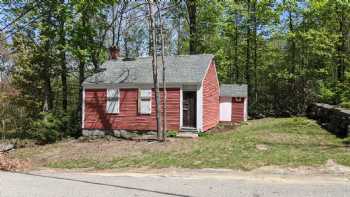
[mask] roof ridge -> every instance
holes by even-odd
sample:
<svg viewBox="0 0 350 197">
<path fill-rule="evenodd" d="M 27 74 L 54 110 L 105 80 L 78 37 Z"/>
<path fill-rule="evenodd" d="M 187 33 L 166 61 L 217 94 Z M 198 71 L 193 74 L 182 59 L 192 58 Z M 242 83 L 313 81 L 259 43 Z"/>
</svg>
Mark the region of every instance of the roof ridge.
<svg viewBox="0 0 350 197">
<path fill-rule="evenodd" d="M 85 83 L 106 83 L 110 84 L 117 83 L 151 83 L 153 79 L 152 80 L 152 76 L 151 56 L 144 57 L 138 57 L 131 61 L 123 61 L 122 59 L 116 60 L 108 60 L 103 63 L 101 67 L 107 68 L 103 73 L 96 74 L 92 76 L 85 80 Z M 167 68 L 166 70 L 167 74 L 167 81 L 170 83 L 200 83 L 205 76 L 206 71 L 208 67 L 209 62 L 214 58 L 214 54 L 196 54 L 194 55 L 171 55 L 165 57 Z M 125 69 L 128 69 L 127 76 L 123 74 Z M 161 77 L 162 73 L 159 74 Z M 160 58 L 157 59 L 160 61 Z"/>
<path fill-rule="evenodd" d="M 203 53 L 199 54 L 189 54 L 173 55 L 167 55 L 164 57 L 176 57 L 191 56 L 195 56 L 208 55 L 215 56 L 214 54 L 210 53 Z M 150 58 L 153 56 L 140 56 L 138 57 L 134 57 L 137 58 Z M 159 57 L 162 55 L 156 55 Z"/>
</svg>

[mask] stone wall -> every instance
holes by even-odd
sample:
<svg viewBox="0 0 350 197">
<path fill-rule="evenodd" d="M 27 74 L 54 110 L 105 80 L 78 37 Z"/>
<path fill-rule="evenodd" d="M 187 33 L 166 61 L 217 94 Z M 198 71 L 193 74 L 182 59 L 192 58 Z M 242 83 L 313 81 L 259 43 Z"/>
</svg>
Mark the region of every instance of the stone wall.
<svg viewBox="0 0 350 197">
<path fill-rule="evenodd" d="M 82 132 L 83 138 L 87 137 L 88 138 L 102 138 L 108 136 L 112 136 L 118 138 L 126 139 L 131 140 L 145 140 L 156 139 L 157 133 L 156 131 L 142 131 L 122 130 L 112 130 L 94 129 L 83 129 Z"/>
<path fill-rule="evenodd" d="M 325 128 L 339 137 L 345 137 L 349 136 L 350 132 L 350 110 L 339 108 L 336 106 L 325 104 L 319 103 L 315 103 L 308 107 L 307 114 L 308 117 L 316 120 Z"/>
</svg>

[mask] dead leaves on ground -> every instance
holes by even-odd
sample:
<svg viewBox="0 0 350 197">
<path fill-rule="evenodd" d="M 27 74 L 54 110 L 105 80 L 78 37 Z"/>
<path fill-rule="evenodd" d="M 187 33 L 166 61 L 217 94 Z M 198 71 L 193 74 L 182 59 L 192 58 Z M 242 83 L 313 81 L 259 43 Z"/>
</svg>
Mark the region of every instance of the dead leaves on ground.
<svg viewBox="0 0 350 197">
<path fill-rule="evenodd" d="M 4 153 L 0 153 L 0 170 L 9 171 L 17 171 L 29 169 L 31 168 L 31 164 L 30 162 L 26 160 L 22 160 L 9 158 L 9 156 L 8 155 Z"/>
</svg>

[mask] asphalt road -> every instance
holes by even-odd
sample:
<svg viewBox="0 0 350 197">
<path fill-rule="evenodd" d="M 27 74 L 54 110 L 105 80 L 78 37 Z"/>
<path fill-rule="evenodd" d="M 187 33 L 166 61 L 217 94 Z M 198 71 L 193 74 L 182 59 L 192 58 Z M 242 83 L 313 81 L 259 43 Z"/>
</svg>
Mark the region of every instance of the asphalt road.
<svg viewBox="0 0 350 197">
<path fill-rule="evenodd" d="M 299 177 L 295 178 L 262 176 L 256 177 L 242 175 L 219 174 L 221 175 L 212 174 L 196 175 L 195 173 L 189 174 L 162 175 L 148 174 L 111 174 L 52 172 L 41 172 L 20 173 L 4 172 L 0 171 L 0 197 L 76 197 L 80 196 L 85 197 L 136 197 L 142 196 L 163 197 L 182 197 L 186 196 L 201 197 L 217 197 L 221 196 L 236 197 L 273 197 L 277 196 L 286 197 L 350 197 L 350 180 L 346 178 L 328 180 L 324 177 Z"/>
</svg>

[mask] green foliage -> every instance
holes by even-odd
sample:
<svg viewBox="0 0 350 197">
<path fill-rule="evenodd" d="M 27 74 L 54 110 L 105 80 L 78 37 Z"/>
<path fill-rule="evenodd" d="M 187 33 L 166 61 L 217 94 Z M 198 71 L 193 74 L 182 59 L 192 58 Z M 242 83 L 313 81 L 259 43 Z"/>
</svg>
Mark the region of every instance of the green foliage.
<svg viewBox="0 0 350 197">
<path fill-rule="evenodd" d="M 206 137 L 210 135 L 209 133 L 205 132 L 199 132 L 198 135 L 200 137 Z"/>
<path fill-rule="evenodd" d="M 344 82 L 340 84 L 342 84 L 342 86 L 340 92 L 341 97 L 340 99 L 342 104 L 349 103 L 350 101 L 350 72 L 346 73 L 346 78 Z"/>
<path fill-rule="evenodd" d="M 177 136 L 177 132 L 175 131 L 167 131 L 166 134 L 167 137 L 176 137 Z"/>
<path fill-rule="evenodd" d="M 321 102 L 327 103 L 335 105 L 341 105 L 346 106 L 349 101 L 350 103 L 350 81 L 348 77 L 345 81 L 341 82 L 330 83 L 326 84 L 323 82 L 320 83 L 319 93 Z"/>
<path fill-rule="evenodd" d="M 38 140 L 42 143 L 51 143 L 55 142 L 60 139 L 64 136 L 64 130 L 65 130 L 67 126 L 68 118 L 65 116 L 57 116 L 51 113 L 40 113 L 40 119 L 36 120 L 32 123 L 32 127 L 30 133 L 34 139 Z"/>
<path fill-rule="evenodd" d="M 348 101 L 344 102 L 343 102 L 339 105 L 344 108 L 350 109 L 350 102 Z"/>
<path fill-rule="evenodd" d="M 60 136 L 59 133 L 60 128 L 62 124 L 58 119 L 51 114 L 49 113 L 43 113 L 41 114 L 42 118 L 37 120 L 32 123 L 31 133 L 33 137 L 34 138 L 44 143 L 50 143 L 54 142 L 58 140 Z"/>
<path fill-rule="evenodd" d="M 332 105 L 335 99 L 336 101 L 336 93 L 331 90 L 333 89 L 326 87 L 327 86 L 323 83 L 321 83 L 320 86 L 320 102 L 327 103 L 331 103 Z"/>
<path fill-rule="evenodd" d="M 303 114 L 308 105 L 313 102 L 325 102 L 331 104 L 347 106 L 350 101 L 350 49 L 349 45 L 350 5 L 349 0 L 308 0 L 304 1 L 290 0 L 255 0 L 247 1 L 225 0 L 199 0 L 193 1 L 196 7 L 194 24 L 190 24 L 189 15 L 186 8 L 186 1 L 157 1 L 162 8 L 165 37 L 165 50 L 169 55 L 178 54 L 188 54 L 190 46 L 189 28 L 194 26 L 195 53 L 214 53 L 220 83 L 245 83 L 249 85 L 249 113 L 253 116 L 287 116 Z M 5 15 L 16 22 L 0 34 L 0 48 L 1 58 L 1 71 L 5 64 L 15 64 L 10 69 L 6 69 L 10 74 L 9 85 L 17 91 L 17 96 L 0 99 L 2 106 L 0 119 L 6 121 L 5 130 L 16 131 L 22 135 L 32 124 L 39 130 L 41 125 L 43 135 L 49 135 L 50 122 L 39 113 L 45 111 L 53 115 L 61 124 L 59 136 L 78 136 L 81 119 L 82 81 L 97 72 L 100 66 L 108 57 L 106 48 L 111 44 L 112 31 L 121 30 L 119 44 L 123 54 L 127 52 L 133 56 L 146 55 L 150 48 L 147 15 L 143 3 L 127 1 L 126 13 L 113 19 L 111 9 L 120 10 L 121 1 L 107 0 L 90 1 L 78 0 L 69 1 L 53 0 L 51 1 L 30 1 L 27 5 L 34 8 L 23 16 L 26 7 L 14 3 L 4 4 Z M 62 104 L 64 100 L 68 100 L 67 107 Z"/>
</svg>

